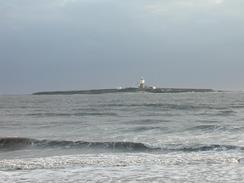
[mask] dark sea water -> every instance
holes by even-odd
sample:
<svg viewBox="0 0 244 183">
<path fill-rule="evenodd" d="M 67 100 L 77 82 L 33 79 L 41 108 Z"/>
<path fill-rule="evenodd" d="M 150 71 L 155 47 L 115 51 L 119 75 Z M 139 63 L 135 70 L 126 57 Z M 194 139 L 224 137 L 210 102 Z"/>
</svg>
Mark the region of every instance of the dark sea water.
<svg viewBox="0 0 244 183">
<path fill-rule="evenodd" d="M 119 94 L 48 96 L 0 96 L 0 183 L 25 182 L 45 183 L 50 182 L 60 183 L 69 182 L 178 182 L 229 182 L 244 182 L 244 163 L 237 161 L 244 157 L 244 93 L 230 92 L 228 93 L 197 93 L 163 94 L 135 93 Z"/>
</svg>

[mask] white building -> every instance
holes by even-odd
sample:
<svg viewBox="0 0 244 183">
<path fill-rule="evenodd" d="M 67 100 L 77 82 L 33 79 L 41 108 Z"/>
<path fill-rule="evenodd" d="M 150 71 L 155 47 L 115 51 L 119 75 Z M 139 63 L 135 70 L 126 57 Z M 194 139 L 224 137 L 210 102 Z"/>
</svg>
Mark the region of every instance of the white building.
<svg viewBox="0 0 244 183">
<path fill-rule="evenodd" d="M 142 77 L 139 83 L 139 87 L 140 89 L 144 89 L 145 87 L 145 81 Z"/>
</svg>

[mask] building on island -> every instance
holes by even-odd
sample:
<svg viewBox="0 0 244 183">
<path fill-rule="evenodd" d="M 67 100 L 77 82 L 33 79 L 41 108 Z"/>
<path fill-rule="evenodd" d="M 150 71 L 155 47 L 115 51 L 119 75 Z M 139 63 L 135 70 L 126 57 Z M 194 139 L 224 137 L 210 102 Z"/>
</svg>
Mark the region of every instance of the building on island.
<svg viewBox="0 0 244 183">
<path fill-rule="evenodd" d="M 145 87 L 145 81 L 142 77 L 139 83 L 139 89 L 144 89 Z"/>
</svg>

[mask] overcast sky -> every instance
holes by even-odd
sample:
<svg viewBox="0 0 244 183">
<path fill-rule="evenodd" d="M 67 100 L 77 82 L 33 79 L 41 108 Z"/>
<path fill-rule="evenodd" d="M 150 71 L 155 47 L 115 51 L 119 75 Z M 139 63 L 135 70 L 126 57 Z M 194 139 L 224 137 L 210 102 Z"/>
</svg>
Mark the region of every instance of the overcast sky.
<svg viewBox="0 0 244 183">
<path fill-rule="evenodd" d="M 136 86 L 138 80 L 143 76 L 147 84 L 162 87 L 185 87 L 244 90 L 244 0 L 238 0 L 0 0 L 0 94 L 30 93 L 35 91 L 103 88 L 110 88 L 132 86 Z"/>
</svg>

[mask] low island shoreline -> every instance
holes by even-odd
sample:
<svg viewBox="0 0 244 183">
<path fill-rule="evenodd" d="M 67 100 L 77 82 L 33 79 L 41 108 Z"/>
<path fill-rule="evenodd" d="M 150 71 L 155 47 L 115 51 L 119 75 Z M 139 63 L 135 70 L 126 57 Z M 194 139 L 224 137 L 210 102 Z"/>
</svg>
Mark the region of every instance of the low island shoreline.
<svg viewBox="0 0 244 183">
<path fill-rule="evenodd" d="M 116 93 L 137 93 L 141 92 L 154 93 L 177 93 L 196 92 L 216 92 L 215 90 L 211 89 L 204 89 L 184 88 L 157 88 L 154 86 L 146 86 L 145 84 L 145 80 L 142 78 L 140 79 L 138 87 L 132 87 L 113 89 L 98 89 L 86 90 L 82 90 L 62 91 L 55 91 L 37 92 L 32 94 L 35 95 L 64 95 L 83 94 L 97 94 Z"/>
<path fill-rule="evenodd" d="M 63 91 L 51 91 L 37 92 L 32 94 L 35 95 L 64 95 L 83 94 L 97 94 L 116 93 L 139 93 L 143 92 L 152 93 L 177 93 L 196 92 L 216 92 L 216 90 L 210 89 L 201 89 L 183 88 L 143 88 L 134 88 L 130 87 L 132 88 L 114 89 L 101 89 L 85 90 L 81 90 Z"/>
</svg>

